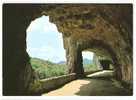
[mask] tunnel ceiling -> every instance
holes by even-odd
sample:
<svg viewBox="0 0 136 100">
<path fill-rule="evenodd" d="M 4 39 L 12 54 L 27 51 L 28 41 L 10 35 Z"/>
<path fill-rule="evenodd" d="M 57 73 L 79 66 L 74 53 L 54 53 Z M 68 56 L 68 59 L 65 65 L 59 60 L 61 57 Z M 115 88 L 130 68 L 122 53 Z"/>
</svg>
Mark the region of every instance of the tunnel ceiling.
<svg viewBox="0 0 136 100">
<path fill-rule="evenodd" d="M 4 94 L 25 94 L 30 84 L 30 83 L 34 81 L 33 77 L 34 75 L 32 68 L 30 64 L 30 58 L 26 51 L 26 35 L 27 37 L 26 30 L 27 28 L 33 20 L 43 15 L 49 16 L 50 22 L 56 24 L 58 31 L 62 33 L 63 37 L 64 45 L 66 52 L 67 64 L 69 73 L 76 73 L 77 76 L 81 76 L 84 72 L 82 67 L 82 54 L 81 52 L 87 49 L 93 50 L 95 53 L 99 53 L 109 57 L 113 60 L 115 69 L 115 75 L 117 79 L 124 82 L 128 84 L 129 88 L 133 89 L 133 28 L 133 8 L 132 4 L 98 4 L 100 5 L 92 4 L 4 4 L 3 7 L 3 55 L 4 59 L 3 64 L 3 74 Z M 11 85 L 8 84 L 11 83 Z"/>
<path fill-rule="evenodd" d="M 58 30 L 64 34 L 66 36 L 72 35 L 74 39 L 76 39 L 78 40 L 82 38 L 82 40 L 86 40 L 95 39 L 101 40 L 106 39 L 108 40 L 110 37 L 110 40 L 116 40 L 116 41 L 118 40 L 114 38 L 118 36 L 120 37 L 119 34 L 119 32 L 121 36 L 123 33 L 121 35 L 120 31 L 125 31 L 128 33 L 128 37 L 127 38 L 131 39 L 132 34 L 131 30 L 132 26 L 132 14 L 131 5 L 49 5 L 47 6 L 43 6 L 43 14 L 50 16 L 50 21 L 54 23 L 58 26 Z M 124 30 L 120 30 L 120 28 L 124 28 Z"/>
<path fill-rule="evenodd" d="M 65 50 L 66 49 L 67 53 L 73 52 L 75 52 L 69 48 L 76 49 L 78 50 L 76 51 L 82 51 L 89 48 L 96 53 L 104 54 L 105 56 L 109 57 L 114 61 L 115 65 L 115 67 L 117 67 L 118 76 L 122 77 L 124 81 L 125 80 L 131 79 L 132 73 L 131 74 L 132 66 L 132 50 L 133 46 L 132 41 L 133 36 L 132 29 L 133 24 L 132 21 L 133 20 L 132 15 L 133 17 L 132 5 L 130 4 L 126 4 L 122 5 L 120 4 L 116 5 L 112 4 L 108 5 L 82 4 L 57 4 L 53 5 L 42 5 L 42 14 L 44 15 L 48 15 L 52 23 L 56 24 L 58 31 L 62 33 L 63 34 L 64 46 Z M 67 54 L 67 59 L 71 59 L 70 54 Z M 129 74 L 129 76 L 126 75 L 127 71 Z"/>
<path fill-rule="evenodd" d="M 126 49 L 126 52 L 131 53 L 132 43 L 132 6 L 130 5 L 93 5 L 85 4 L 87 5 L 73 4 L 69 4 L 65 5 L 61 4 L 58 4 L 54 5 L 43 5 L 42 8 L 43 14 L 50 16 L 50 21 L 56 24 L 58 28 L 58 30 L 62 33 L 64 37 L 72 37 L 70 38 L 82 45 L 86 45 L 86 47 L 80 47 L 84 49 L 92 47 L 91 48 L 95 49 L 100 48 L 108 49 L 104 47 L 103 48 L 103 44 L 108 46 L 112 48 L 110 49 L 116 49 L 112 51 L 114 51 L 122 49 Z M 67 44 L 68 43 L 64 43 L 65 48 Z M 99 43 L 94 43 L 97 41 L 99 41 Z M 90 42 L 91 46 L 89 44 Z"/>
</svg>

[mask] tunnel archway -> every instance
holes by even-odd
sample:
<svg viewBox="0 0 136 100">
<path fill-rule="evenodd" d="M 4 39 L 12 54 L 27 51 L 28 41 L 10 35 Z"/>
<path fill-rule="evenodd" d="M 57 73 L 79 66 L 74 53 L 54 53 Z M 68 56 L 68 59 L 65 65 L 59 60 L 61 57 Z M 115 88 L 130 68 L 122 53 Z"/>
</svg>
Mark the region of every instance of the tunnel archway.
<svg viewBox="0 0 136 100">
<path fill-rule="evenodd" d="M 84 69 L 84 72 L 88 72 L 92 70 L 96 70 L 95 69 L 96 68 L 97 69 L 94 65 L 93 56 L 94 56 L 93 52 L 86 51 L 82 51 L 82 65 Z M 93 69 L 93 68 L 94 68 L 94 69 Z"/>
<path fill-rule="evenodd" d="M 38 79 L 44 79 L 46 78 L 58 76 L 67 74 L 67 68 L 66 64 L 65 51 L 63 47 L 63 42 L 62 33 L 59 33 L 57 29 L 56 25 L 50 22 L 49 21 L 49 16 L 44 16 L 44 15 L 38 18 L 37 18 L 33 21 L 31 23 L 27 29 L 26 32 L 27 35 L 26 40 L 27 46 L 27 50 L 26 50 L 30 57 L 30 63 L 33 69 L 37 75 L 36 76 L 40 78 Z"/>
<path fill-rule="evenodd" d="M 26 50 L 30 56 L 35 57 L 41 58 L 46 60 L 50 59 L 49 60 L 55 63 L 59 63 L 57 62 L 64 60 L 65 62 L 65 50 L 63 48 L 63 42 L 62 33 L 59 33 L 57 30 L 57 29 L 56 25 L 50 22 L 49 21 L 49 16 L 44 16 L 44 15 L 40 17 L 35 19 L 35 20 L 31 22 L 31 23 L 28 27 L 26 31 L 27 31 L 27 35 L 26 39 L 27 45 L 27 50 Z M 57 52 L 58 51 L 60 52 Z"/>
<path fill-rule="evenodd" d="M 105 59 L 109 62 L 110 60 L 110 65 L 111 63 L 114 69 L 115 74 L 114 72 L 114 74 L 117 79 L 120 80 L 122 77 L 120 73 L 121 73 L 121 70 L 119 66 L 120 62 L 119 62 L 117 57 L 115 53 L 111 47 L 106 43 L 102 42 L 104 41 L 94 40 L 92 40 L 87 44 L 83 42 L 84 46 L 83 44 L 82 50 L 88 50 L 92 51 L 98 55 L 100 55 L 102 57 L 107 58 Z"/>
<path fill-rule="evenodd" d="M 100 62 L 101 59 L 102 61 L 102 58 L 100 58 L 100 55 L 96 55 L 96 53 L 92 52 L 92 51 L 88 49 L 83 51 L 82 52 L 82 65 L 84 69 L 85 74 L 86 73 L 87 73 L 91 72 L 89 73 L 99 71 L 104 69 Z"/>
<path fill-rule="evenodd" d="M 50 16 L 50 21 L 54 23 L 57 27 L 59 31 L 63 33 L 64 45 L 65 51 L 66 49 L 67 64 L 69 67 L 69 73 L 74 73 L 78 74 L 76 75 L 81 77 L 84 71 L 81 65 L 82 60 L 82 56 L 81 52 L 86 49 L 90 48 L 93 50 L 104 51 L 105 55 L 112 60 L 115 67 L 116 76 L 119 80 L 129 84 L 129 89 L 133 87 L 133 57 L 133 46 L 132 39 L 133 41 L 132 26 L 133 26 L 132 21 L 132 9 L 132 5 L 90 5 L 91 4 L 83 5 L 67 5 L 63 4 L 58 6 L 59 5 L 37 5 L 23 4 L 19 5 L 13 4 L 14 5 L 5 4 L 3 7 L 3 66 L 3 95 L 27 95 L 29 84 L 35 79 L 33 78 L 34 74 L 32 68 L 29 62 L 30 59 L 26 51 L 26 29 L 29 25 L 31 21 L 40 16 L 45 15 Z"/>
</svg>

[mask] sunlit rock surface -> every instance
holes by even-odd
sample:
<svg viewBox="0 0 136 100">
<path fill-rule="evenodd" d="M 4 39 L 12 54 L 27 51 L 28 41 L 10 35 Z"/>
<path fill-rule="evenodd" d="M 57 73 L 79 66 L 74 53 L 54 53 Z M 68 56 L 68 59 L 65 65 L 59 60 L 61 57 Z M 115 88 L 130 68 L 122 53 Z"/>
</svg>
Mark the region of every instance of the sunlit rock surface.
<svg viewBox="0 0 136 100">
<path fill-rule="evenodd" d="M 133 48 L 133 42 L 132 44 L 133 39 L 132 9 L 132 5 L 128 4 L 120 5 L 122 4 L 114 5 L 115 4 L 109 5 L 83 4 L 51 4 L 42 5 L 20 4 L 22 5 L 16 4 L 4 4 L 3 7 L 3 95 L 29 95 L 28 90 L 29 84 L 33 82 L 35 79 L 31 65 L 29 65 L 29 57 L 26 51 L 26 30 L 32 20 L 41 16 L 45 15 L 49 16 L 51 22 L 55 24 L 60 32 L 63 34 L 64 47 L 66 51 L 67 65 L 69 69 L 69 73 L 76 73 L 77 77 L 84 77 L 84 72 L 82 62 L 82 51 L 87 50 L 95 52 L 96 54 L 103 55 L 108 58 L 112 60 L 114 67 L 116 78 L 121 81 L 128 85 L 130 89 L 132 89 L 133 83 L 133 56 L 132 52 Z"/>
<path fill-rule="evenodd" d="M 68 66 L 71 67 L 69 72 L 75 72 L 80 74 L 83 73 L 82 65 L 81 62 L 82 60 L 81 55 L 81 51 L 87 49 L 92 51 L 96 53 L 97 54 L 101 54 L 107 56 L 107 58 L 111 58 L 112 62 L 113 61 L 116 72 L 117 78 L 124 81 L 128 83 L 132 83 L 132 30 L 132 6 L 130 5 L 56 5 L 52 6 L 48 5 L 50 6 L 43 6 L 44 11 L 42 12 L 50 16 L 50 21 L 56 24 L 58 28 L 59 31 L 63 33 L 64 44 L 65 50 L 66 48 L 67 60 Z"/>
</svg>

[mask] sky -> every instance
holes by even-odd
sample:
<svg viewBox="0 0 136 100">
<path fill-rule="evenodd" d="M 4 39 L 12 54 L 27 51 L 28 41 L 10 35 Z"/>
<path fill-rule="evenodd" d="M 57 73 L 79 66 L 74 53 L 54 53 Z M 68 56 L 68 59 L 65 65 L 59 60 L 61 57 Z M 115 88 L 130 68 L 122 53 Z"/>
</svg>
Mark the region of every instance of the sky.
<svg viewBox="0 0 136 100">
<path fill-rule="evenodd" d="M 84 58 L 91 59 L 92 61 L 93 57 L 93 54 L 95 53 L 88 51 L 83 51 L 82 54 L 84 60 Z"/>
<path fill-rule="evenodd" d="M 59 33 L 57 29 L 56 25 L 50 22 L 49 21 L 49 17 L 47 16 L 43 16 L 39 18 L 38 18 L 31 22 L 31 23 L 27 29 L 26 31 L 27 33 L 27 50 L 28 54 L 32 57 L 40 58 L 45 60 L 49 60 L 55 63 L 62 61 L 66 61 L 65 53 L 65 49 L 63 48 L 63 44 L 62 33 Z M 93 55 L 91 52 L 84 53 L 84 52 L 82 53 L 84 58 L 86 58 L 91 59 Z"/>
</svg>

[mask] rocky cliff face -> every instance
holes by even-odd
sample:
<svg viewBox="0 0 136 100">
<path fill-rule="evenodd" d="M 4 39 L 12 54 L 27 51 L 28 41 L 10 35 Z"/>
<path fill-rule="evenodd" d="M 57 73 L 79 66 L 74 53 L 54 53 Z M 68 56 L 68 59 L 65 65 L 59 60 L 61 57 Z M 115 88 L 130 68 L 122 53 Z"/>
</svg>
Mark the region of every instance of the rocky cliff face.
<svg viewBox="0 0 136 100">
<path fill-rule="evenodd" d="M 69 68 L 69 73 L 76 73 L 77 77 L 81 77 L 84 76 L 84 72 L 82 62 L 82 50 L 89 50 L 94 52 L 97 54 L 101 54 L 109 58 L 113 61 L 114 65 L 116 78 L 128 84 L 132 89 L 133 73 L 133 53 L 132 55 L 133 46 L 132 19 L 132 5 L 128 4 L 120 5 L 105 5 L 83 4 L 70 4 L 64 5 L 66 4 L 33 5 L 21 4 L 23 5 L 4 4 L 3 7 L 3 66 L 3 79 L 4 95 L 26 95 L 27 88 L 29 84 L 33 79 L 33 72 L 29 63 L 29 57 L 26 52 L 26 29 L 32 20 L 43 15 L 49 16 L 51 22 L 55 24 L 60 32 L 63 34 L 64 47 L 66 51 L 67 64 Z"/>
<path fill-rule="evenodd" d="M 132 82 L 132 6 L 130 5 L 54 5 L 53 8 L 50 5 L 45 7 L 43 6 L 44 11 L 42 12 L 50 16 L 50 21 L 56 24 L 58 28 L 59 31 L 63 33 L 64 41 L 64 46 L 67 52 L 67 60 L 68 66 L 71 66 L 71 70 L 75 68 L 78 67 L 77 69 L 81 68 L 80 73 L 83 73 L 82 66 L 80 62 L 82 61 L 81 55 L 81 51 L 86 49 L 90 49 L 96 53 L 100 53 L 112 59 L 113 60 L 117 78 L 124 81 L 129 83 Z M 79 70 L 75 70 L 75 72 L 78 71 Z"/>
<path fill-rule="evenodd" d="M 29 62 L 29 57 L 26 51 L 26 30 L 31 21 L 35 15 L 34 11 L 35 12 L 36 12 L 37 6 L 31 5 L 18 5 L 10 4 L 6 4 L 4 5 L 3 6 L 3 94 L 6 95 L 28 95 L 27 90 L 29 86 L 30 82 L 34 81 L 33 80 L 33 71 L 31 66 Z"/>
</svg>

